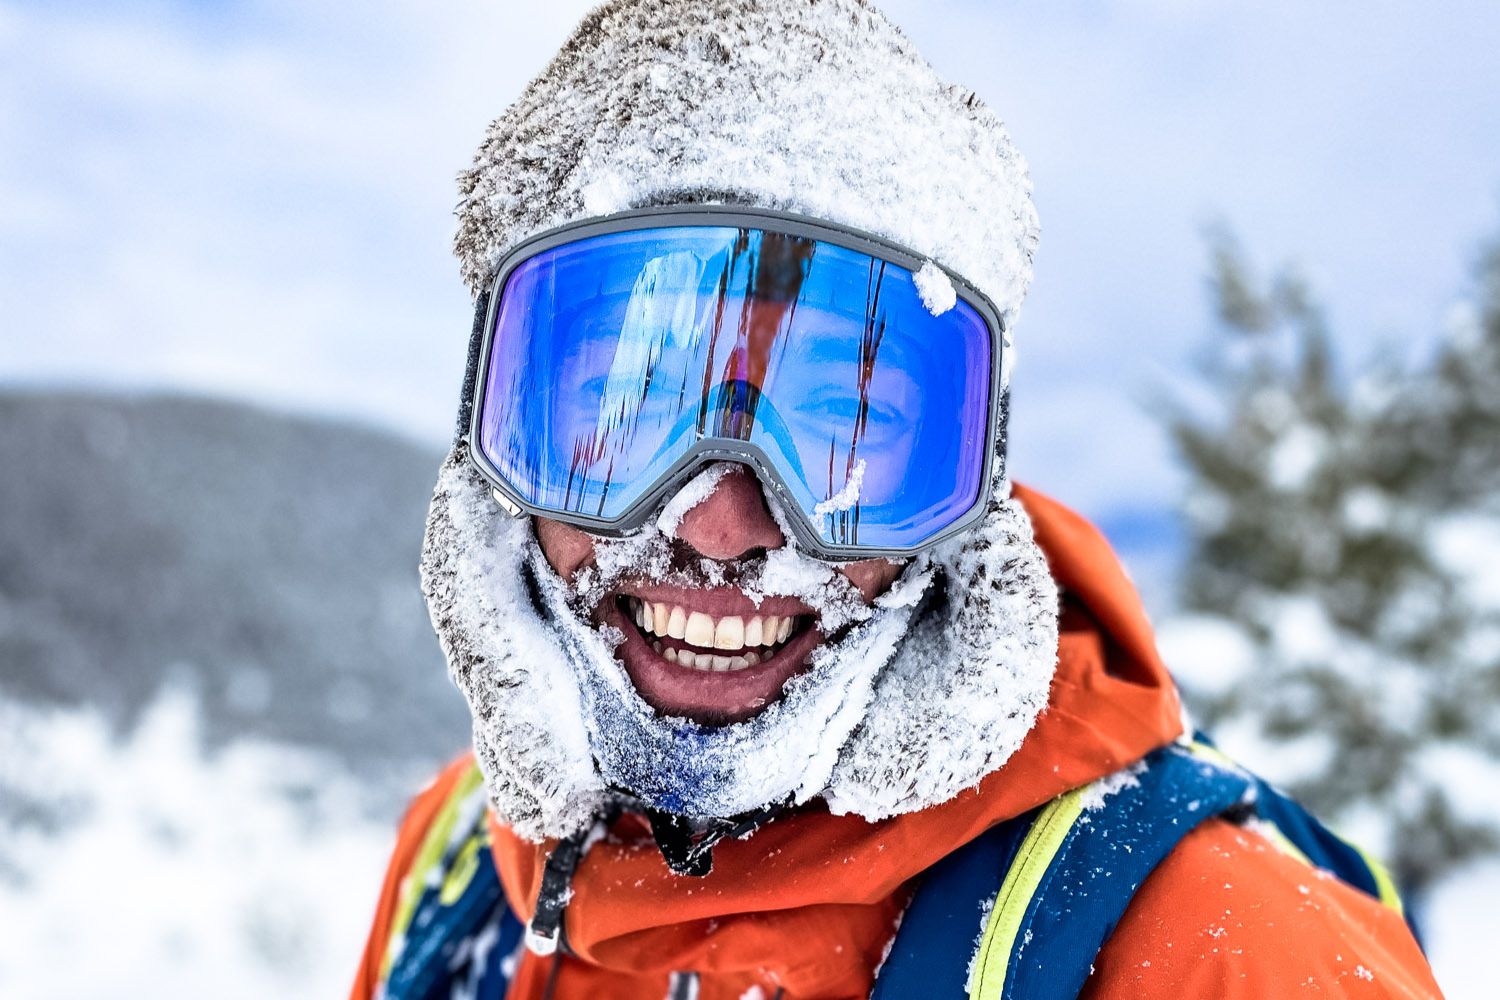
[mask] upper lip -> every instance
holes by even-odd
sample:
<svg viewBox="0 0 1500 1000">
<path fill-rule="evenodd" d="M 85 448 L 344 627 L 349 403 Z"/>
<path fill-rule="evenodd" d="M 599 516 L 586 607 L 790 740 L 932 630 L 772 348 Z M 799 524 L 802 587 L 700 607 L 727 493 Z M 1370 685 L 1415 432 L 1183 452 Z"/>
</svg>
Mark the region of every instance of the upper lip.
<svg viewBox="0 0 1500 1000">
<path fill-rule="evenodd" d="M 617 587 L 617 594 L 636 598 L 646 602 L 680 606 L 707 614 L 711 617 L 770 615 L 787 616 L 817 616 L 817 611 L 805 602 L 795 597 L 783 596 L 766 596 L 757 601 L 740 589 L 728 586 L 712 587 L 697 587 L 659 583 L 632 583 Z"/>
</svg>

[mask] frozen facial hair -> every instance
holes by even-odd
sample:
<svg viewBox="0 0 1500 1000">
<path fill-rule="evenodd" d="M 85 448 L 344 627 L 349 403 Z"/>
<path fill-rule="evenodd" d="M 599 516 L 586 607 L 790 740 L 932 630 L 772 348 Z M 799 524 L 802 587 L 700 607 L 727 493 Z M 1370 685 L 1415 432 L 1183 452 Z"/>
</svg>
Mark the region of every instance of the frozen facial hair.
<svg viewBox="0 0 1500 1000">
<path fill-rule="evenodd" d="M 430 512 L 422 564 L 423 590 L 451 672 L 473 713 L 475 750 L 496 814 L 519 835 L 534 840 L 575 834 L 618 792 L 669 811 L 697 818 L 734 816 L 763 806 L 823 797 L 833 810 L 879 819 L 947 800 L 1008 760 L 1045 706 L 1055 661 L 1057 594 L 1024 513 L 1000 480 L 984 522 L 960 540 L 913 559 L 889 591 L 868 608 L 836 569 L 784 546 L 735 580 L 751 596 L 796 595 L 818 610 L 824 631 L 848 630 L 816 650 L 806 671 L 788 681 L 782 698 L 745 722 L 715 727 L 660 715 L 642 700 L 613 652 L 621 637 L 589 619 L 600 597 L 625 577 L 685 582 L 671 561 L 670 535 L 692 496 L 709 493 L 719 472 L 711 467 L 670 500 L 658 520 L 626 540 L 596 540 L 596 562 L 568 582 L 559 578 L 542 556 L 529 520 L 510 518 L 494 504 L 486 484 L 457 454 L 444 463 Z"/>
</svg>

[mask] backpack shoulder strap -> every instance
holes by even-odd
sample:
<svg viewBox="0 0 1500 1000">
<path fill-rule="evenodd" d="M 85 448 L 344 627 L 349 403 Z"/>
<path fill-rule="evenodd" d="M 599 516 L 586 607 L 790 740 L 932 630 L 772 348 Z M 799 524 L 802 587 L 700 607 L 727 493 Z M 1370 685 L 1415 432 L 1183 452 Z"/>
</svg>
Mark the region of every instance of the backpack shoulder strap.
<svg viewBox="0 0 1500 1000">
<path fill-rule="evenodd" d="M 1211 817 L 1249 808 L 1255 789 L 1249 776 L 1200 757 L 1189 748 L 1175 744 L 1154 752 L 1138 765 L 1053 801 L 1033 826 L 1003 882 L 974 958 L 969 995 L 976 1000 L 1018 1000 L 1045 997 L 1075 997 L 1082 989 L 1099 951 L 1112 933 L 1140 885 L 1189 832 Z"/>
<path fill-rule="evenodd" d="M 503 996 L 511 957 L 521 944 L 523 928 L 505 903 L 490 847 L 486 792 L 477 765 L 472 763 L 457 780 L 427 830 L 410 869 L 403 878 L 376 994 L 380 1000 L 428 1000 L 435 996 L 448 997 L 447 984 L 465 981 L 465 995 L 480 998 Z"/>
<path fill-rule="evenodd" d="M 1133 767 L 1069 793 L 976 839 L 936 865 L 915 893 L 871 996 L 883 1000 L 916 996 L 962 1000 L 1034 1000 L 1077 996 L 1092 970 L 1093 962 L 1146 878 L 1194 828 L 1215 815 L 1251 822 L 1283 850 L 1344 880 L 1398 910 L 1402 907 L 1390 876 L 1372 857 L 1332 833 L 1296 802 L 1239 767 L 1202 739 L 1161 748 Z"/>
<path fill-rule="evenodd" d="M 1035 820 L 1046 807 L 1040 807 L 991 829 L 946 857 L 926 873 L 904 913 L 899 929 L 877 974 L 870 1000 L 905 1000 L 916 996 L 957 1000 L 968 995 L 969 964 L 975 953 L 976 935 L 981 932 L 1004 877 Z"/>
<path fill-rule="evenodd" d="M 985 1000 L 1076 996 L 1091 971 L 1093 960 L 1145 878 L 1188 832 L 1205 819 L 1240 806 L 1251 794 L 1251 780 L 1175 745 L 1156 751 L 1135 767 L 1068 793 L 1027 814 L 996 827 L 937 864 L 917 890 L 875 983 L 874 1000 L 914 997 Z"/>
</svg>

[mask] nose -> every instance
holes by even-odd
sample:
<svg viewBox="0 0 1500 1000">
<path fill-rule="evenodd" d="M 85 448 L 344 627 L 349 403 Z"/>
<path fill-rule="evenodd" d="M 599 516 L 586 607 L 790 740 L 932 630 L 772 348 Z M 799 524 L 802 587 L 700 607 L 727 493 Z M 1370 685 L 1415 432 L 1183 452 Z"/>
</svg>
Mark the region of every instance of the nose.
<svg viewBox="0 0 1500 1000">
<path fill-rule="evenodd" d="M 769 511 L 764 494 L 758 481 L 747 467 L 736 464 L 722 475 L 711 492 L 683 515 L 676 531 L 677 537 L 705 557 L 721 561 L 735 559 L 757 549 L 775 549 L 785 545 L 785 537 Z"/>
</svg>

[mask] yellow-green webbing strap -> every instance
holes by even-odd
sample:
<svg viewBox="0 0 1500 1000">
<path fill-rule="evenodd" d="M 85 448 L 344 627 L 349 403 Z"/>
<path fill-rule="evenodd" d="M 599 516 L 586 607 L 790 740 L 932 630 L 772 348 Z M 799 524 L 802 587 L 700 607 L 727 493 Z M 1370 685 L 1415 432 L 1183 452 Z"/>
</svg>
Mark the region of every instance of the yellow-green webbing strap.
<svg viewBox="0 0 1500 1000">
<path fill-rule="evenodd" d="M 1405 907 L 1390 871 L 1382 862 L 1362 847 L 1346 840 L 1349 845 L 1360 854 L 1375 881 L 1380 902 L 1405 917 Z"/>
<path fill-rule="evenodd" d="M 465 806 L 477 794 L 482 794 L 482 776 L 477 764 L 471 763 L 452 788 L 424 838 L 410 868 L 402 879 L 397 905 L 381 966 L 381 980 L 388 977 L 427 883 L 443 860 L 457 833 L 455 827 L 466 812 Z M 475 868 L 477 841 L 471 837 L 461 850 L 451 872 L 443 880 L 442 890 L 445 897 L 453 895 L 454 876 L 466 870 L 472 875 Z M 457 885 L 458 893 L 462 892 L 463 885 Z"/>
<path fill-rule="evenodd" d="M 1084 789 L 1077 789 L 1062 796 L 1043 808 L 1022 842 L 999 890 L 985 927 L 968 986 L 971 1000 L 1001 1000 L 1015 941 L 1028 908 L 1042 880 L 1082 812 Z"/>
</svg>

